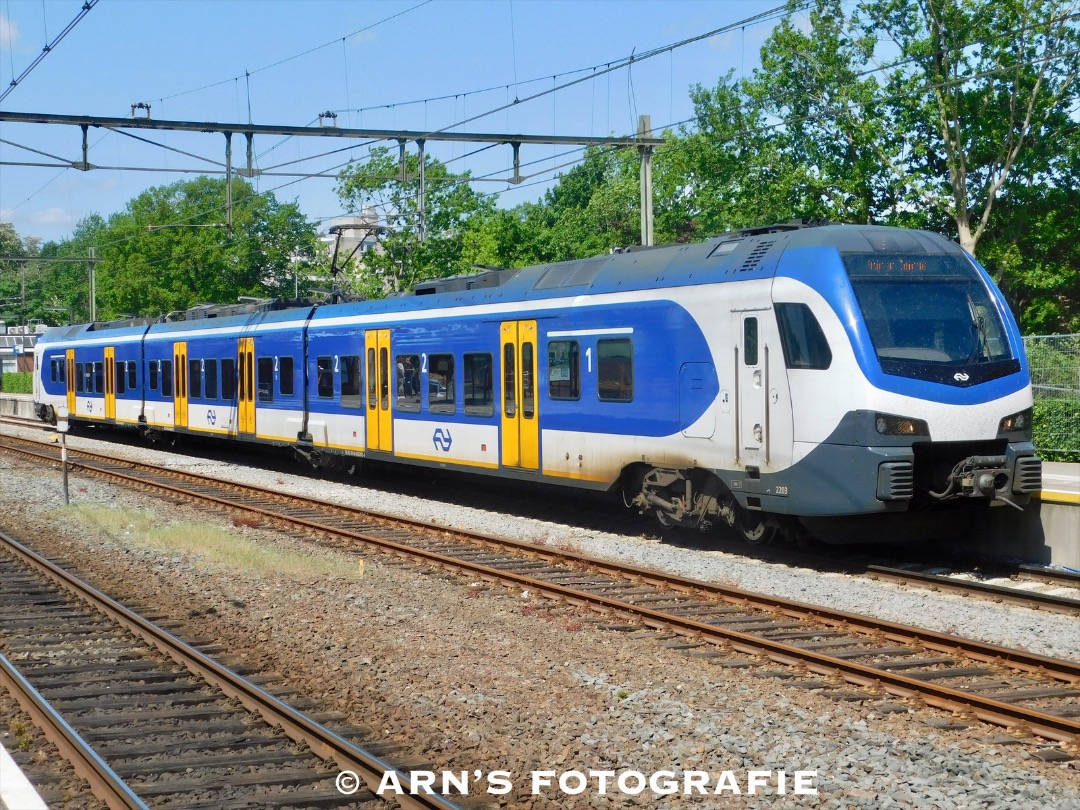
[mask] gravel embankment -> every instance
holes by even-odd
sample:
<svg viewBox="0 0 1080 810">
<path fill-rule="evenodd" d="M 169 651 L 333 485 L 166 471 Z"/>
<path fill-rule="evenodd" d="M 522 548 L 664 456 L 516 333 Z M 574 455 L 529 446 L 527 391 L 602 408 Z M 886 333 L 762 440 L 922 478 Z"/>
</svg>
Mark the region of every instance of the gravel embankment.
<svg viewBox="0 0 1080 810">
<path fill-rule="evenodd" d="M 49 554 L 71 561 L 97 586 L 123 599 L 156 606 L 183 623 L 185 635 L 214 639 L 236 651 L 235 657 L 276 672 L 327 707 L 342 710 L 374 740 L 391 740 L 406 746 L 397 757 L 429 770 L 509 771 L 513 789 L 507 796 L 480 796 L 507 807 L 536 808 L 622 806 L 1080 808 L 1080 767 L 1047 764 L 1032 758 L 1030 746 L 989 746 L 985 726 L 963 733 L 930 728 L 925 711 L 884 715 L 872 704 L 836 702 L 749 670 L 722 668 L 663 646 L 656 635 L 603 631 L 585 614 L 500 588 L 477 587 L 460 578 L 420 571 L 373 555 L 357 578 L 355 557 L 228 521 L 227 517 L 138 495 L 72 475 L 73 503 L 158 510 L 164 521 L 205 522 L 262 542 L 340 562 L 340 575 L 324 577 L 250 573 L 188 555 L 135 546 L 122 533 L 94 530 L 80 511 L 61 508 L 59 473 L 0 456 L 0 528 L 31 537 Z M 1062 657 L 1080 658 L 1080 620 L 841 577 L 787 569 L 723 554 L 662 545 L 646 536 L 616 535 L 427 501 L 364 487 L 363 477 L 354 486 L 172 455 L 177 466 L 455 525 L 555 544 L 568 542 L 590 554 L 614 556 L 692 576 L 905 621 Z M 539 770 L 590 771 L 710 771 L 714 782 L 727 770 L 745 792 L 748 770 L 815 771 L 816 795 L 649 796 L 599 795 L 594 783 L 580 795 L 561 794 L 556 785 L 531 795 L 529 773 Z M 164 459 L 164 454 L 73 437 L 70 446 Z"/>
</svg>

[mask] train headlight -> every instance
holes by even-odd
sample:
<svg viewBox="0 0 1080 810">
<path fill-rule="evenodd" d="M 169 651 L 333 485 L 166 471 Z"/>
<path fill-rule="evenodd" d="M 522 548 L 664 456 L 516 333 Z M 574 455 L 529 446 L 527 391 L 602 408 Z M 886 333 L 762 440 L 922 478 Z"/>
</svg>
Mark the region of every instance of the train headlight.
<svg viewBox="0 0 1080 810">
<path fill-rule="evenodd" d="M 1032 422 L 1032 407 L 1006 417 L 999 422 L 998 434 L 1021 432 L 1026 433 L 1030 433 Z"/>
<path fill-rule="evenodd" d="M 877 414 L 875 420 L 876 429 L 879 434 L 893 436 L 929 436 L 930 434 L 927 422 L 917 419 L 885 414 Z"/>
</svg>

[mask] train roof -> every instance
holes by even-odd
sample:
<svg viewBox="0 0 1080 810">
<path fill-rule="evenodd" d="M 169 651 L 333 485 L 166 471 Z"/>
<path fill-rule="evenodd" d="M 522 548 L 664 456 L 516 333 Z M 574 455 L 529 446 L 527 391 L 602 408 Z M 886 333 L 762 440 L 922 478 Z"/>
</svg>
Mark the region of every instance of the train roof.
<svg viewBox="0 0 1080 810">
<path fill-rule="evenodd" d="M 201 305 L 157 322 L 142 320 L 54 327 L 42 339 L 42 343 L 76 338 L 92 340 L 94 332 L 108 332 L 108 337 L 147 333 L 151 336 L 202 328 L 281 323 L 372 314 L 401 312 L 632 291 L 772 277 L 782 254 L 790 248 L 833 248 L 842 253 L 901 253 L 931 255 L 963 252 L 954 242 L 931 232 L 872 225 L 836 225 L 798 222 L 751 228 L 719 235 L 699 243 L 617 249 L 608 254 L 590 258 L 511 269 L 484 267 L 475 273 L 419 283 L 412 291 L 380 300 L 316 305 L 309 302 L 285 302 L 274 299 L 230 305 Z"/>
</svg>

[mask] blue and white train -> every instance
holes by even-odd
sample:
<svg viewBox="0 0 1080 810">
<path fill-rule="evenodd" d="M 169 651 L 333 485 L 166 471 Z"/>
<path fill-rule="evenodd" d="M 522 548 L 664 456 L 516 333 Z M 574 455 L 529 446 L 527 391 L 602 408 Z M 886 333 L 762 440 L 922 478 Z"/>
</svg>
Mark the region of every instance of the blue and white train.
<svg viewBox="0 0 1080 810">
<path fill-rule="evenodd" d="M 839 516 L 911 516 L 966 504 L 1025 504 L 1041 486 L 1041 465 L 1031 441 L 1032 393 L 1021 338 L 1007 304 L 985 271 L 959 246 L 933 233 L 872 226 L 790 224 L 729 233 L 698 244 L 628 249 L 596 258 L 438 280 L 386 300 L 321 305 L 205 307 L 155 322 L 76 325 L 51 329 L 37 344 L 34 393 L 39 417 L 52 422 L 63 407 L 75 424 L 127 425 L 154 437 L 194 434 L 290 447 L 311 464 L 353 466 L 366 458 L 623 493 L 624 501 L 670 526 L 734 525 L 752 542 Z"/>
</svg>

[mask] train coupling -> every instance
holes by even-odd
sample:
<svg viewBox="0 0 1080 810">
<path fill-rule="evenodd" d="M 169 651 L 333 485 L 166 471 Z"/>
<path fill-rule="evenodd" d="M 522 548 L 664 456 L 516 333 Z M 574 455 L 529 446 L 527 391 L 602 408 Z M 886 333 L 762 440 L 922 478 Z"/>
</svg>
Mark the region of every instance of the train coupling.
<svg viewBox="0 0 1080 810">
<path fill-rule="evenodd" d="M 975 455 L 965 458 L 956 464 L 945 480 L 943 489 L 939 491 L 930 490 L 929 494 L 935 499 L 944 501 L 959 498 L 987 498 L 1004 503 L 1022 512 L 1022 507 L 1014 501 L 1016 495 L 1027 496 L 1041 487 L 1041 460 L 1032 456 L 1019 457 L 1013 464 L 1006 455 Z"/>
</svg>

